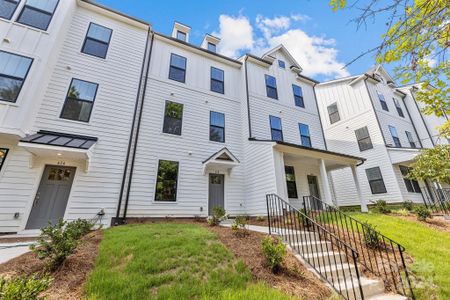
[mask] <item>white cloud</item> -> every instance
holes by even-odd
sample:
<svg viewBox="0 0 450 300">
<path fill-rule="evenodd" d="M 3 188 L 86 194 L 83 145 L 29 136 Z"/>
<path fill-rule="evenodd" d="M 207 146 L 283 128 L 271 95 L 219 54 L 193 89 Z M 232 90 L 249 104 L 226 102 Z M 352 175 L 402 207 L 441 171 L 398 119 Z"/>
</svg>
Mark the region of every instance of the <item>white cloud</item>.
<svg viewBox="0 0 450 300">
<path fill-rule="evenodd" d="M 297 22 L 306 22 L 311 20 L 311 16 L 310 18 L 308 15 L 298 14 L 292 14 L 291 17 L 291 19 Z"/>
<path fill-rule="evenodd" d="M 219 20 L 219 27 L 220 31 L 217 33 L 215 32 L 212 34 L 221 38 L 221 42 L 219 45 L 219 51 L 224 55 L 228 56 L 235 57 L 239 55 L 241 51 L 246 50 L 251 50 L 254 44 L 253 35 L 253 29 L 248 18 L 244 16 L 240 16 L 236 17 L 225 15 L 220 15 Z"/>
</svg>

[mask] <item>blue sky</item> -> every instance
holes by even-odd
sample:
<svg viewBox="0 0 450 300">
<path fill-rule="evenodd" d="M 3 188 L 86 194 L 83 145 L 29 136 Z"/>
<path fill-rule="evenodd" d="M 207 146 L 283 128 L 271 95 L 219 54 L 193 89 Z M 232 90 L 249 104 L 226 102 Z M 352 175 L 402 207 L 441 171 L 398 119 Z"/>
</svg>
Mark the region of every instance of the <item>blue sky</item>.
<svg viewBox="0 0 450 300">
<path fill-rule="evenodd" d="M 378 19 L 368 24 L 367 28 L 361 28 L 357 30 L 355 23 L 349 21 L 359 13 L 356 9 L 333 12 L 328 5 L 328 0 L 285 0 L 269 1 L 265 0 L 245 1 L 228 0 L 222 1 L 183 1 L 173 0 L 167 1 L 129 0 L 97 0 L 100 3 L 151 23 L 155 31 L 170 35 L 174 21 L 178 21 L 191 27 L 191 43 L 199 45 L 205 33 L 213 33 L 222 37 L 222 47 L 218 50 L 227 55 L 237 55 L 247 52 L 259 55 L 276 44 L 283 43 L 298 61 L 304 69 L 305 74 L 319 80 L 332 79 L 364 72 L 374 64 L 374 58 L 369 54 L 343 70 L 343 66 L 361 53 L 379 44 L 381 34 L 385 31 L 384 20 Z"/>
</svg>

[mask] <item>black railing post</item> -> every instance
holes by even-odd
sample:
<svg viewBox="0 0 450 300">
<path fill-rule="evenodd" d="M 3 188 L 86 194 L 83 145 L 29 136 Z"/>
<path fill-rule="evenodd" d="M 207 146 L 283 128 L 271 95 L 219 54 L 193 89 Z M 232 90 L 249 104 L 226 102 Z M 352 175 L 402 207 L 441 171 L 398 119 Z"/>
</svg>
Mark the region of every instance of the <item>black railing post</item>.
<svg viewBox="0 0 450 300">
<path fill-rule="evenodd" d="M 411 299 L 413 299 L 414 300 L 415 298 L 412 287 L 411 282 L 409 276 L 409 275 L 405 262 L 403 254 L 404 249 L 402 249 L 401 245 L 398 245 L 399 250 L 401 259 L 403 266 L 405 274 L 406 279 L 408 284 L 409 290 L 411 294 Z"/>
<path fill-rule="evenodd" d="M 268 195 L 270 194 L 266 195 L 266 199 L 267 211 L 267 215 L 268 225 L 269 235 L 273 234 L 271 232 L 271 224 L 270 211 L 269 207 L 270 195 Z"/>
</svg>

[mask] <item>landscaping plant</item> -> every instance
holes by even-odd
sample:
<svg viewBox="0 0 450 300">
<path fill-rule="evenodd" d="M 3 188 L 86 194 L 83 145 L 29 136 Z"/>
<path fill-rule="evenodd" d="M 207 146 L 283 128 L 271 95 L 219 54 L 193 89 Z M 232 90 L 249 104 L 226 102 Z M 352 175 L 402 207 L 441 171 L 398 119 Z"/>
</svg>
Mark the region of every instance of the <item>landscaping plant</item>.
<svg viewBox="0 0 450 300">
<path fill-rule="evenodd" d="M 263 216 L 257 216 L 256 219 L 258 222 L 262 222 L 265 221 L 265 217 Z"/>
<path fill-rule="evenodd" d="M 248 231 L 245 226 L 246 226 L 247 222 L 245 216 L 237 216 L 234 220 L 233 225 L 232 223 L 231 228 L 232 230 L 234 235 L 238 237 L 244 237 L 249 235 Z"/>
<path fill-rule="evenodd" d="M 281 238 L 275 238 L 271 236 L 266 236 L 262 241 L 262 250 L 266 260 L 267 265 L 271 268 L 272 272 L 275 273 L 279 271 L 282 265 L 284 258 L 286 255 L 286 245 L 282 242 Z"/>
<path fill-rule="evenodd" d="M 390 213 L 390 209 L 388 208 L 387 203 L 385 200 L 381 200 L 381 199 L 374 202 L 374 207 L 375 211 L 380 213 L 385 214 Z"/>
<path fill-rule="evenodd" d="M 51 283 L 51 279 L 47 277 L 40 278 L 36 276 L 30 276 L 30 277 L 4 278 L 0 276 L 0 299 L 5 300 L 31 300 L 38 299 L 39 294 L 47 289 Z"/>
<path fill-rule="evenodd" d="M 380 238 L 376 230 L 376 226 L 374 226 L 367 222 L 364 222 L 364 223 L 367 227 L 367 229 L 363 231 L 364 237 L 364 241 L 365 245 L 369 248 L 376 249 L 380 247 Z"/>
<path fill-rule="evenodd" d="M 396 210 L 395 213 L 402 216 L 408 216 L 410 213 L 411 212 L 407 209 L 405 208 L 401 208 L 403 209 Z"/>
<path fill-rule="evenodd" d="M 410 200 L 407 200 L 402 203 L 402 207 L 408 211 L 411 211 L 409 212 L 413 211 L 414 207 L 414 203 Z"/>
<path fill-rule="evenodd" d="M 221 221 L 225 219 L 226 213 L 225 209 L 217 206 L 212 209 L 213 214 L 207 218 L 209 225 L 214 226 L 218 225 Z"/>
<path fill-rule="evenodd" d="M 431 213 L 429 209 L 424 206 L 418 206 L 415 210 L 416 216 L 417 214 L 417 219 L 424 222 L 425 221 L 429 218 L 431 218 Z"/>
</svg>

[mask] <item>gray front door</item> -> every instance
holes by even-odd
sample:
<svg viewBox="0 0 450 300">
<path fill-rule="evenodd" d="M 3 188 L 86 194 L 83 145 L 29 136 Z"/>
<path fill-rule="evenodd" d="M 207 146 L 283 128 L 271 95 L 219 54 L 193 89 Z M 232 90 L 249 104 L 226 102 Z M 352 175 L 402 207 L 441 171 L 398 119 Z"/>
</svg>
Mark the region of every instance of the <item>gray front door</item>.
<svg viewBox="0 0 450 300">
<path fill-rule="evenodd" d="M 317 178 L 316 176 L 308 175 L 307 177 L 310 194 L 310 195 L 316 197 L 314 198 L 320 199 L 320 195 L 318 183 Z M 321 203 L 315 199 L 313 200 L 312 200 L 310 204 L 309 203 L 311 209 L 316 210 L 323 208 L 321 207 Z"/>
<path fill-rule="evenodd" d="M 224 175 L 220 174 L 210 174 L 209 177 L 209 200 L 208 211 L 209 215 L 212 215 L 212 209 L 215 207 L 220 207 L 224 208 Z"/>
<path fill-rule="evenodd" d="M 76 169 L 75 167 L 46 166 L 40 183 L 26 227 L 26 229 L 36 229 L 47 226 L 49 221 L 54 224 L 59 219 L 64 217 L 64 215 Z"/>
</svg>

